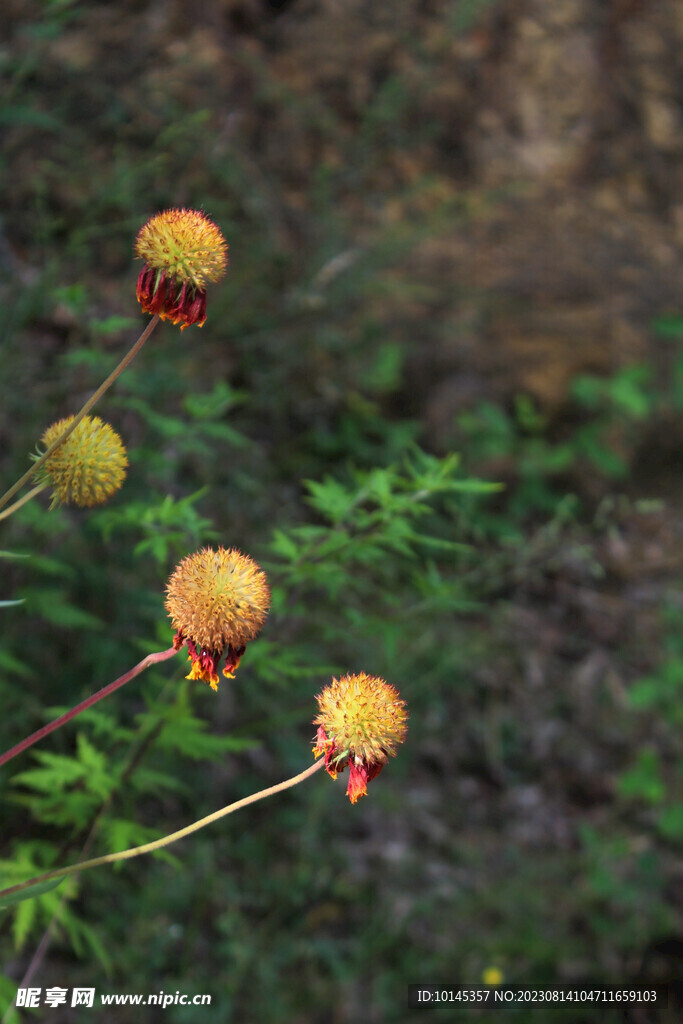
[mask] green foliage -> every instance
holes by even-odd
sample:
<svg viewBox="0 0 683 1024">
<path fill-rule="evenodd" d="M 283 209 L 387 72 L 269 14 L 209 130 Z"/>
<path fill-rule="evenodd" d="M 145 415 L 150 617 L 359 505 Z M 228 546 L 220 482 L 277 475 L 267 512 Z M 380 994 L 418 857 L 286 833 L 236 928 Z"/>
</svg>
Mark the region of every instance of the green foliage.
<svg viewBox="0 0 683 1024">
<path fill-rule="evenodd" d="M 29 809 L 36 819 L 47 824 L 70 826 L 77 830 L 85 828 L 103 802 L 109 798 L 116 786 L 118 781 L 108 765 L 105 755 L 91 744 L 83 733 L 77 735 L 77 750 L 75 757 L 53 754 L 39 749 L 33 754 L 40 767 L 20 772 L 13 777 L 13 784 L 30 792 L 15 796 L 16 801 Z"/>
<path fill-rule="evenodd" d="M 620 775 L 619 786 L 621 792 L 624 796 L 638 798 L 653 804 L 661 803 L 665 793 L 665 786 L 662 779 L 660 762 L 657 752 L 651 749 L 642 749 L 639 753 L 637 763 L 630 769 Z"/>
<path fill-rule="evenodd" d="M 662 867 L 659 856 L 648 850 L 639 849 L 624 835 L 614 835 L 608 838 L 586 825 L 581 828 L 581 836 L 584 852 L 586 877 L 585 884 L 595 902 L 591 922 L 593 928 L 606 934 L 612 931 L 612 914 L 616 915 L 621 925 L 620 934 L 615 937 L 615 942 L 626 947 L 643 935 L 643 912 L 650 900 L 656 899 Z M 672 924 L 670 908 L 657 900 L 653 909 L 658 918 L 658 926 L 663 929 Z"/>
<path fill-rule="evenodd" d="M 652 367 L 643 364 L 626 367 L 608 379 L 585 375 L 574 379 L 571 393 L 583 414 L 581 423 L 560 439 L 551 435 L 549 423 L 528 395 L 517 395 L 513 414 L 490 402 L 481 402 L 475 410 L 458 416 L 458 427 L 467 440 L 468 466 L 488 463 L 507 464 L 514 473 L 514 485 L 505 513 L 514 521 L 523 522 L 539 512 L 553 514 L 571 482 L 577 487 L 582 476 L 592 469 L 612 481 L 625 481 L 640 435 L 641 424 L 652 421 L 677 404 L 675 375 L 669 388 L 663 392 L 655 388 Z"/>
<path fill-rule="evenodd" d="M 206 721 L 195 716 L 192 712 L 189 687 L 183 686 L 178 691 L 174 700 L 165 707 L 157 702 L 151 704 L 149 711 L 138 716 L 136 721 L 143 730 L 151 730 L 161 726 L 156 743 L 159 749 L 176 756 L 199 760 L 219 762 L 228 754 L 249 749 L 254 746 L 254 741 L 246 737 L 240 738 L 231 735 L 219 736 L 209 733 Z"/>
<path fill-rule="evenodd" d="M 451 0 L 450 7 L 450 21 L 455 31 L 462 33 L 470 29 L 486 11 L 500 3 L 500 0 Z"/>
<path fill-rule="evenodd" d="M 30 885 L 16 892 L 0 896 L 0 909 L 4 909 L 26 900 L 31 900 L 41 896 L 55 888 L 63 882 L 63 878 L 56 878 Z M 15 940 L 19 948 L 23 941 L 23 931 L 26 921 L 31 921 L 33 914 L 33 907 L 17 915 L 17 920 L 15 932 Z M 9 882 L 5 877 L 4 885 L 9 888 Z"/>
<path fill-rule="evenodd" d="M 663 718 L 674 726 L 681 724 L 683 708 L 681 702 L 683 687 L 683 657 L 677 654 L 673 654 L 662 663 L 657 673 L 642 678 L 629 689 L 629 702 L 634 709 L 643 710 L 650 709 L 661 714 Z"/>
<path fill-rule="evenodd" d="M 683 645 L 680 609 L 673 607 L 665 609 L 666 637 L 666 654 L 656 672 L 638 680 L 629 689 L 629 702 L 635 713 L 657 721 L 668 741 L 666 751 L 668 764 L 663 764 L 663 758 L 658 749 L 644 745 L 639 749 L 634 763 L 621 774 L 618 781 L 619 790 L 623 796 L 655 808 L 655 826 L 665 839 L 678 843 L 683 837 L 683 757 L 680 752 L 679 739 L 683 690 Z"/>
<path fill-rule="evenodd" d="M 3 907 L 13 907 L 13 935 L 15 947 L 20 950 L 26 942 L 30 934 L 50 921 L 55 914 L 63 918 L 63 907 L 61 895 L 57 890 L 61 880 L 38 884 L 26 890 L 29 894 L 28 899 L 20 893 L 8 897 Z M 33 840 L 13 843 L 12 859 L 0 860 L 0 875 L 3 881 L 3 888 L 25 881 L 44 872 L 51 867 L 56 851 L 52 843 L 46 841 Z M 69 913 L 68 920 L 73 920 Z"/>
<path fill-rule="evenodd" d="M 433 630 L 435 617 L 472 608 L 475 604 L 453 573 L 462 560 L 471 556 L 472 549 L 454 538 L 451 524 L 439 503 L 495 493 L 497 485 L 463 477 L 457 456 L 434 457 L 412 446 L 398 463 L 370 470 L 348 467 L 342 478 L 327 476 L 320 481 L 305 480 L 308 501 L 319 521 L 274 531 L 270 550 L 277 560 L 267 564 L 273 581 L 273 614 L 301 637 L 298 651 L 259 646 L 259 667 L 267 679 L 307 679 L 316 669 L 320 675 L 328 674 L 330 653 L 339 660 L 331 667 L 337 672 L 345 664 L 357 664 L 358 651 L 366 649 L 373 664 L 386 664 L 385 673 L 400 672 L 399 678 L 407 677 L 417 653 L 406 642 L 411 635 L 422 633 L 426 643 Z"/>
<path fill-rule="evenodd" d="M 47 588 L 27 587 L 23 589 L 23 600 L 29 603 L 31 608 L 34 613 L 58 628 L 68 630 L 99 630 L 103 628 L 103 623 L 98 617 L 76 606 L 69 601 L 65 590 L 54 588 Z"/>
<path fill-rule="evenodd" d="M 462 550 L 465 546 L 453 541 L 417 532 L 414 524 L 433 513 L 428 501 L 441 494 L 485 494 L 498 490 L 498 485 L 480 481 L 456 478 L 459 460 L 454 454 L 439 460 L 414 448 L 402 465 L 367 471 L 351 469 L 349 485 L 328 476 L 321 481 L 305 481 L 309 493 L 307 501 L 329 525 L 297 527 L 288 533 L 276 532 L 273 548 L 288 561 L 290 583 L 297 583 L 296 567 L 304 563 L 306 573 L 311 573 L 310 563 L 320 564 L 322 572 L 335 574 L 339 586 L 346 578 L 352 585 L 361 583 L 360 578 L 341 571 L 354 563 L 371 565 L 380 562 L 386 550 L 413 559 L 421 545 L 439 549 Z"/>
<path fill-rule="evenodd" d="M 660 337 L 667 339 L 672 339 L 676 340 L 683 339 L 683 316 L 673 313 L 656 318 L 653 323 L 653 328 Z"/>
<path fill-rule="evenodd" d="M 0 559 L 22 558 L 29 557 L 28 554 L 23 554 L 7 551 L 0 551 Z M 18 599 L 6 599 L 0 600 L 0 608 L 15 606 L 23 603 L 23 597 Z"/>
<path fill-rule="evenodd" d="M 193 549 L 217 535 L 211 528 L 211 520 L 199 514 L 195 507 L 207 491 L 203 489 L 178 500 L 168 495 L 157 501 L 150 500 L 128 503 L 121 508 L 104 509 L 98 514 L 95 524 L 104 541 L 108 542 L 116 535 L 132 535 L 135 539 L 142 534 L 143 539 L 137 541 L 132 549 L 133 557 L 149 555 L 160 565 L 167 565 L 174 557 L 178 557 L 187 550 L 188 542 Z"/>
<path fill-rule="evenodd" d="M 608 380 L 591 376 L 580 376 L 574 381 L 573 390 L 574 396 L 584 407 L 592 412 L 605 409 L 620 413 L 630 419 L 641 420 L 652 414 L 656 398 L 652 388 L 652 369 L 645 365 L 635 365 L 624 369 Z"/>
<path fill-rule="evenodd" d="M 112 369 L 140 322 L 133 296 L 130 242 L 146 215 L 171 204 L 202 205 L 229 236 L 232 268 L 210 296 L 209 319 L 202 331 L 161 326 L 101 406 L 127 441 L 131 464 L 125 488 L 108 507 L 82 512 L 64 508 L 49 514 L 37 499 L 4 524 L 6 544 L 32 556 L 3 558 L 3 622 L 7 625 L 0 654 L 3 750 L 114 678 L 173 635 L 163 611 L 163 589 L 173 565 L 203 544 L 224 544 L 252 553 L 267 569 L 274 599 L 264 634 L 249 645 L 235 680 L 210 688 L 182 681 L 184 658 L 147 673 L 4 769 L 1 883 L 7 886 L 58 865 L 144 843 L 309 764 L 315 694 L 333 674 L 365 668 L 394 682 L 410 703 L 411 729 L 404 749 L 353 810 L 343 796 L 344 782 L 319 775 L 306 786 L 163 851 L 23 897 L 0 915 L 3 955 L 16 977 L 53 921 L 53 948 L 66 980 L 100 987 L 110 971 L 120 990 L 188 989 L 188 978 L 214 996 L 214 1017 L 225 1021 L 317 1019 L 335 1005 L 340 1018 L 406 1019 L 402 994 L 405 978 L 478 980 L 488 963 L 500 963 L 508 980 L 550 982 L 582 972 L 619 982 L 650 944 L 681 928 L 669 897 L 683 828 L 678 743 L 682 654 L 674 613 L 665 612 L 663 657 L 647 643 L 648 631 L 613 628 L 610 600 L 623 593 L 637 611 L 627 622 L 655 619 L 648 591 L 653 578 L 618 561 L 636 517 L 652 494 L 635 475 L 645 445 L 665 437 L 683 407 L 683 318 L 667 312 L 651 324 L 662 365 L 655 359 L 620 369 L 612 377 L 581 376 L 570 387 L 567 412 L 548 411 L 525 393 L 489 399 L 461 415 L 440 449 L 425 417 L 424 354 L 453 338 L 453 285 L 433 272 L 430 254 L 509 195 L 462 187 L 451 131 L 429 114 L 432 101 L 461 110 L 430 60 L 494 9 L 493 0 L 458 0 L 445 6 L 433 38 L 413 36 L 397 17 L 406 55 L 418 56 L 406 74 L 376 67 L 346 117 L 324 91 L 287 87 L 271 58 L 268 13 L 241 49 L 236 33 L 234 73 L 245 101 L 230 114 L 211 104 L 214 82 L 201 48 L 209 44 L 200 24 L 182 43 L 172 82 L 163 76 L 161 49 L 140 68 L 105 67 L 93 90 L 77 59 L 88 40 L 88 4 L 50 0 L 1 57 L 8 84 L 0 117 L 6 129 L 7 232 L 10 299 L 1 326 L 5 374 L 1 406 L 12 449 L 6 460 L 8 483 L 53 418 L 74 408 Z M 484 316 L 498 296 L 463 295 L 463 309 Z M 420 150 L 435 146 L 447 173 L 419 168 Z M 196 60 L 212 88 L 184 80 Z M 12 1002 L 17 982 L 0 978 L 0 1000 Z M 368 221 L 359 223 L 357 197 L 369 196 Z M 253 132 L 246 109 L 263 115 Z M 201 1020 L 178 1007 L 178 1022 Z"/>
</svg>

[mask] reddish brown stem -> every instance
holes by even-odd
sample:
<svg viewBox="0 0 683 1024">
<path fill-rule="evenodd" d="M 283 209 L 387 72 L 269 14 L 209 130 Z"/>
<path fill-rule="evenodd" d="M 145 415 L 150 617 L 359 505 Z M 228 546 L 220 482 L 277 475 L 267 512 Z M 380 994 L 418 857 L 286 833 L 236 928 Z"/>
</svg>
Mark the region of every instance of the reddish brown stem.
<svg viewBox="0 0 683 1024">
<path fill-rule="evenodd" d="M 176 648 L 172 647 L 167 650 L 148 655 L 133 668 L 80 703 L 70 710 L 29 736 L 0 756 L 0 767 L 75 717 L 79 714 L 124 685 L 151 665 L 167 660 L 177 653 Z"/>
</svg>

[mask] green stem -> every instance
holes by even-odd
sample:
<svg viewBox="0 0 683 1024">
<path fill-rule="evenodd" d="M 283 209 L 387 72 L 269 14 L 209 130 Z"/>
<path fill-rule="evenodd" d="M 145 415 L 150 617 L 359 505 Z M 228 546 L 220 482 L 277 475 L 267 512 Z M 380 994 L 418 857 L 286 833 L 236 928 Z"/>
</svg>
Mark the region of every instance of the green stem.
<svg viewBox="0 0 683 1024">
<path fill-rule="evenodd" d="M 80 852 L 80 858 L 86 858 L 101 823 L 112 804 L 115 796 L 123 790 L 125 784 L 132 776 L 142 761 L 145 754 L 166 725 L 165 719 L 159 718 L 145 733 L 142 726 L 138 730 L 138 742 L 129 757 L 127 764 L 119 777 L 117 787 L 108 794 L 97 812 Z M 33 956 L 19 984 L 18 988 L 27 988 L 38 971 L 49 948 L 58 918 L 68 898 L 68 890 L 64 890 L 57 907 L 53 913 Z M 7 1024 L 12 1010 L 11 1005 L 6 1014 L 0 1020 L 0 1024 Z M 173 684 L 169 680 L 161 693 L 161 700 Z"/>
<path fill-rule="evenodd" d="M 45 480 L 23 496 L 9 507 L 0 512 L 0 520 L 7 518 L 29 501 L 39 493 L 50 485 L 50 480 Z"/>
<path fill-rule="evenodd" d="M 155 315 L 151 320 L 136 342 L 117 366 L 80 410 L 66 429 L 33 464 L 24 474 L 0 499 L 0 509 L 31 479 L 49 457 L 68 437 L 130 363 L 153 331 L 159 321 L 159 316 Z"/>
<path fill-rule="evenodd" d="M 70 866 L 53 870 L 7 888 L 0 890 L 0 899 L 35 885 L 57 878 L 70 876 L 84 870 L 129 859 L 156 851 L 192 834 L 226 816 L 251 804 L 292 787 L 302 782 L 324 766 L 323 757 L 298 775 L 239 800 L 177 831 L 162 838 L 140 846 L 80 862 Z"/>
</svg>

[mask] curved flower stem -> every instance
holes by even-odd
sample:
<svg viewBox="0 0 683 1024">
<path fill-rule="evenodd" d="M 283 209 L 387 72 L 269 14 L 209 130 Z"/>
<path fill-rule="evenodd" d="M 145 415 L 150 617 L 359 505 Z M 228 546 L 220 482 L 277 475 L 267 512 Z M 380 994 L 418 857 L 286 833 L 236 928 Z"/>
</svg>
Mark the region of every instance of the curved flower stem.
<svg viewBox="0 0 683 1024">
<path fill-rule="evenodd" d="M 134 668 L 83 701 L 70 710 L 29 736 L 0 756 L 0 767 L 72 719 L 77 715 L 124 685 L 151 665 L 167 660 L 177 653 L 176 648 L 172 647 L 167 650 L 150 654 L 140 661 Z"/>
<path fill-rule="evenodd" d="M 24 474 L 0 499 L 0 509 L 31 479 L 44 463 L 49 456 L 63 443 L 130 363 L 153 331 L 159 321 L 159 316 L 155 315 L 132 347 L 126 355 L 75 416 L 72 422 L 60 437 L 58 437 Z"/>
<path fill-rule="evenodd" d="M 39 493 L 50 485 L 50 481 L 45 480 L 24 495 L 9 507 L 0 512 L 0 520 L 7 518 L 29 501 Z"/>
<path fill-rule="evenodd" d="M 324 766 L 324 759 L 320 759 L 296 776 L 241 799 L 177 831 L 162 838 L 140 846 L 80 862 L 70 866 L 53 870 L 0 891 L 0 899 L 42 882 L 61 877 L 66 877 L 87 869 L 132 858 L 161 849 L 244 807 L 292 787 L 305 780 Z"/>
<path fill-rule="evenodd" d="M 97 812 L 92 822 L 86 839 L 79 853 L 81 860 L 86 858 L 93 843 L 99 828 L 116 795 L 122 791 L 126 782 L 131 778 L 143 760 L 147 751 L 164 728 L 166 723 L 163 718 L 157 718 L 151 728 L 139 727 L 138 732 L 138 743 L 134 748 L 124 769 L 120 776 L 116 789 L 110 791 Z M 62 893 L 59 903 L 55 909 L 30 962 L 19 984 L 18 988 L 27 988 L 38 971 L 50 946 L 61 911 L 67 901 L 68 889 Z M 13 1008 L 11 1005 L 0 1020 L 0 1024 L 8 1024 Z M 168 681 L 162 691 L 161 700 L 172 685 Z"/>
</svg>

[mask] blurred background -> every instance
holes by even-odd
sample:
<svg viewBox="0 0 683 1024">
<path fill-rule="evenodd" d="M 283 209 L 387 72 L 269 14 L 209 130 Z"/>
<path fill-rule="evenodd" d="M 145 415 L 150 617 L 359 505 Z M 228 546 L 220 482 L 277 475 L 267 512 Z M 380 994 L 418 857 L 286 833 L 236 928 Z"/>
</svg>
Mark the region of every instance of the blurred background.
<svg viewBox="0 0 683 1024">
<path fill-rule="evenodd" d="M 229 276 L 209 291 L 207 325 L 182 331 L 163 323 L 96 411 L 123 435 L 132 462 L 124 489 L 100 511 L 48 510 L 42 495 L 3 524 L 1 548 L 31 557 L 3 560 L 0 598 L 24 600 L 3 610 L 0 685 L 2 749 L 128 669 L 145 653 L 171 644 L 162 591 L 177 560 L 205 543 L 239 547 L 263 564 L 273 581 L 274 612 L 232 681 L 212 690 L 185 682 L 181 657 L 144 676 L 3 770 L 0 851 L 3 885 L 65 862 L 147 841 L 308 765 L 316 694 L 333 673 L 364 670 L 387 677 L 410 703 L 411 727 L 406 745 L 354 808 L 344 796 L 345 782 L 318 775 L 301 787 L 219 823 L 157 857 L 99 870 L 0 917 L 0 1004 L 9 1005 L 49 926 L 51 939 L 31 984 L 138 993 L 210 993 L 212 1006 L 146 1010 L 145 1021 L 409 1022 L 408 983 L 479 984 L 486 976 L 529 985 L 682 981 L 683 810 L 680 449 L 683 436 L 683 8 L 677 0 L 192 0 L 4 0 L 1 21 L 0 428 L 2 490 L 21 474 L 46 425 L 79 409 L 147 322 L 135 302 L 134 236 L 149 216 L 171 205 L 201 208 L 222 228 L 231 249 Z M 656 1015 L 641 1007 L 600 1011 L 600 1021 L 676 1020 L 675 1006 Z M 597 1020 L 597 1011 L 546 1009 L 538 1020 Z M 83 1010 L 40 1010 L 58 1023 L 82 1019 Z M 119 1007 L 113 1020 L 139 1021 L 141 1011 Z M 449 1009 L 449 1021 L 478 1015 Z"/>
</svg>

